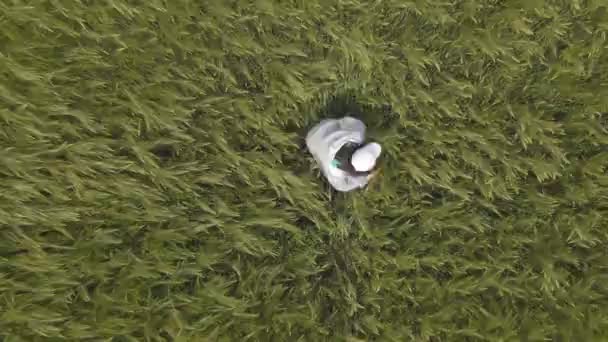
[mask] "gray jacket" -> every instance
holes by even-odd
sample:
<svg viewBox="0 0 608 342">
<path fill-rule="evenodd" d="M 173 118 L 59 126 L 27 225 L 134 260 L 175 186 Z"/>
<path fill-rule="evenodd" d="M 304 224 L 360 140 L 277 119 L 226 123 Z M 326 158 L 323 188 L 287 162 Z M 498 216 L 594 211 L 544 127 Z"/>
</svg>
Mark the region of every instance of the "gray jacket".
<svg viewBox="0 0 608 342">
<path fill-rule="evenodd" d="M 365 139 L 365 133 L 366 127 L 362 121 L 351 117 L 345 117 L 341 119 L 330 119 L 324 120 L 311 129 L 306 138 L 306 142 L 308 149 L 320 166 L 322 172 L 332 186 L 338 191 L 345 192 L 364 187 L 368 182 L 368 176 L 352 176 L 331 164 L 340 148 L 348 142 L 359 143 L 363 143 Z"/>
</svg>

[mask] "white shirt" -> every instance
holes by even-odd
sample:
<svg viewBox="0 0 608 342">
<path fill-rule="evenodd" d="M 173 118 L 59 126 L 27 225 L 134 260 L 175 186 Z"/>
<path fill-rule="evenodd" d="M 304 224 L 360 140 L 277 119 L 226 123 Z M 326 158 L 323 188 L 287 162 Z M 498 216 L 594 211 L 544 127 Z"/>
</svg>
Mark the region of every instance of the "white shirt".
<svg viewBox="0 0 608 342">
<path fill-rule="evenodd" d="M 324 120 L 311 129 L 306 138 L 306 142 L 308 149 L 320 166 L 323 173 L 333 187 L 339 191 L 345 192 L 364 187 L 368 182 L 368 176 L 353 176 L 338 168 L 332 163 L 337 153 L 346 143 L 351 142 L 360 144 L 364 143 L 366 127 L 362 121 L 351 117 L 345 117 L 341 119 L 330 119 Z"/>
</svg>

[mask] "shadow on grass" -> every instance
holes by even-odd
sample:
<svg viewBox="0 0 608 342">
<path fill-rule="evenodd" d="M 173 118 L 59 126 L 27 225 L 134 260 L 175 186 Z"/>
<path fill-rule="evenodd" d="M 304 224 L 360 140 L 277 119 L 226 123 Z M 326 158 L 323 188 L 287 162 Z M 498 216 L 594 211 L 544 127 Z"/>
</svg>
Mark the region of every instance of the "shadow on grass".
<svg viewBox="0 0 608 342">
<path fill-rule="evenodd" d="M 330 99 L 325 106 L 321 108 L 318 115 L 319 121 L 328 118 L 341 118 L 346 116 L 350 116 L 362 120 L 368 128 L 368 139 L 374 139 L 382 135 L 391 130 L 391 127 L 395 127 L 399 117 L 388 104 L 381 107 L 366 105 L 362 104 L 362 101 L 358 101 L 355 95 L 339 95 Z"/>
</svg>

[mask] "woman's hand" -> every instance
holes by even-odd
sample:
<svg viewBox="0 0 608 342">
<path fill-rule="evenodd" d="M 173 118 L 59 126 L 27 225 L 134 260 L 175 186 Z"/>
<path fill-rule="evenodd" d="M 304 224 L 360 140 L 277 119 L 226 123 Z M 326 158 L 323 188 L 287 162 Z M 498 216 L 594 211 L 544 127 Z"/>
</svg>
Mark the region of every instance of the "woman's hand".
<svg viewBox="0 0 608 342">
<path fill-rule="evenodd" d="M 375 170 L 366 177 L 368 177 L 368 181 L 370 181 L 377 176 L 380 172 L 380 168 L 378 168 Z"/>
</svg>

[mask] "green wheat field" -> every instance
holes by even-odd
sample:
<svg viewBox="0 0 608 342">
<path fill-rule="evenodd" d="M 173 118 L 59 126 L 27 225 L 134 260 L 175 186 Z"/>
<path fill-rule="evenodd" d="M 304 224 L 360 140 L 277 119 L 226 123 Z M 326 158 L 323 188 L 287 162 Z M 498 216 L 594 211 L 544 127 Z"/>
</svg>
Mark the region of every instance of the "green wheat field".
<svg viewBox="0 0 608 342">
<path fill-rule="evenodd" d="M 0 0 L 0 341 L 288 341 L 608 341 L 608 1 L 593 0 Z M 384 145 L 380 174 L 365 190 L 345 194 L 332 191 L 304 146 L 306 131 L 323 118 L 347 116 L 361 117 L 368 126 L 368 137 Z"/>
</svg>

